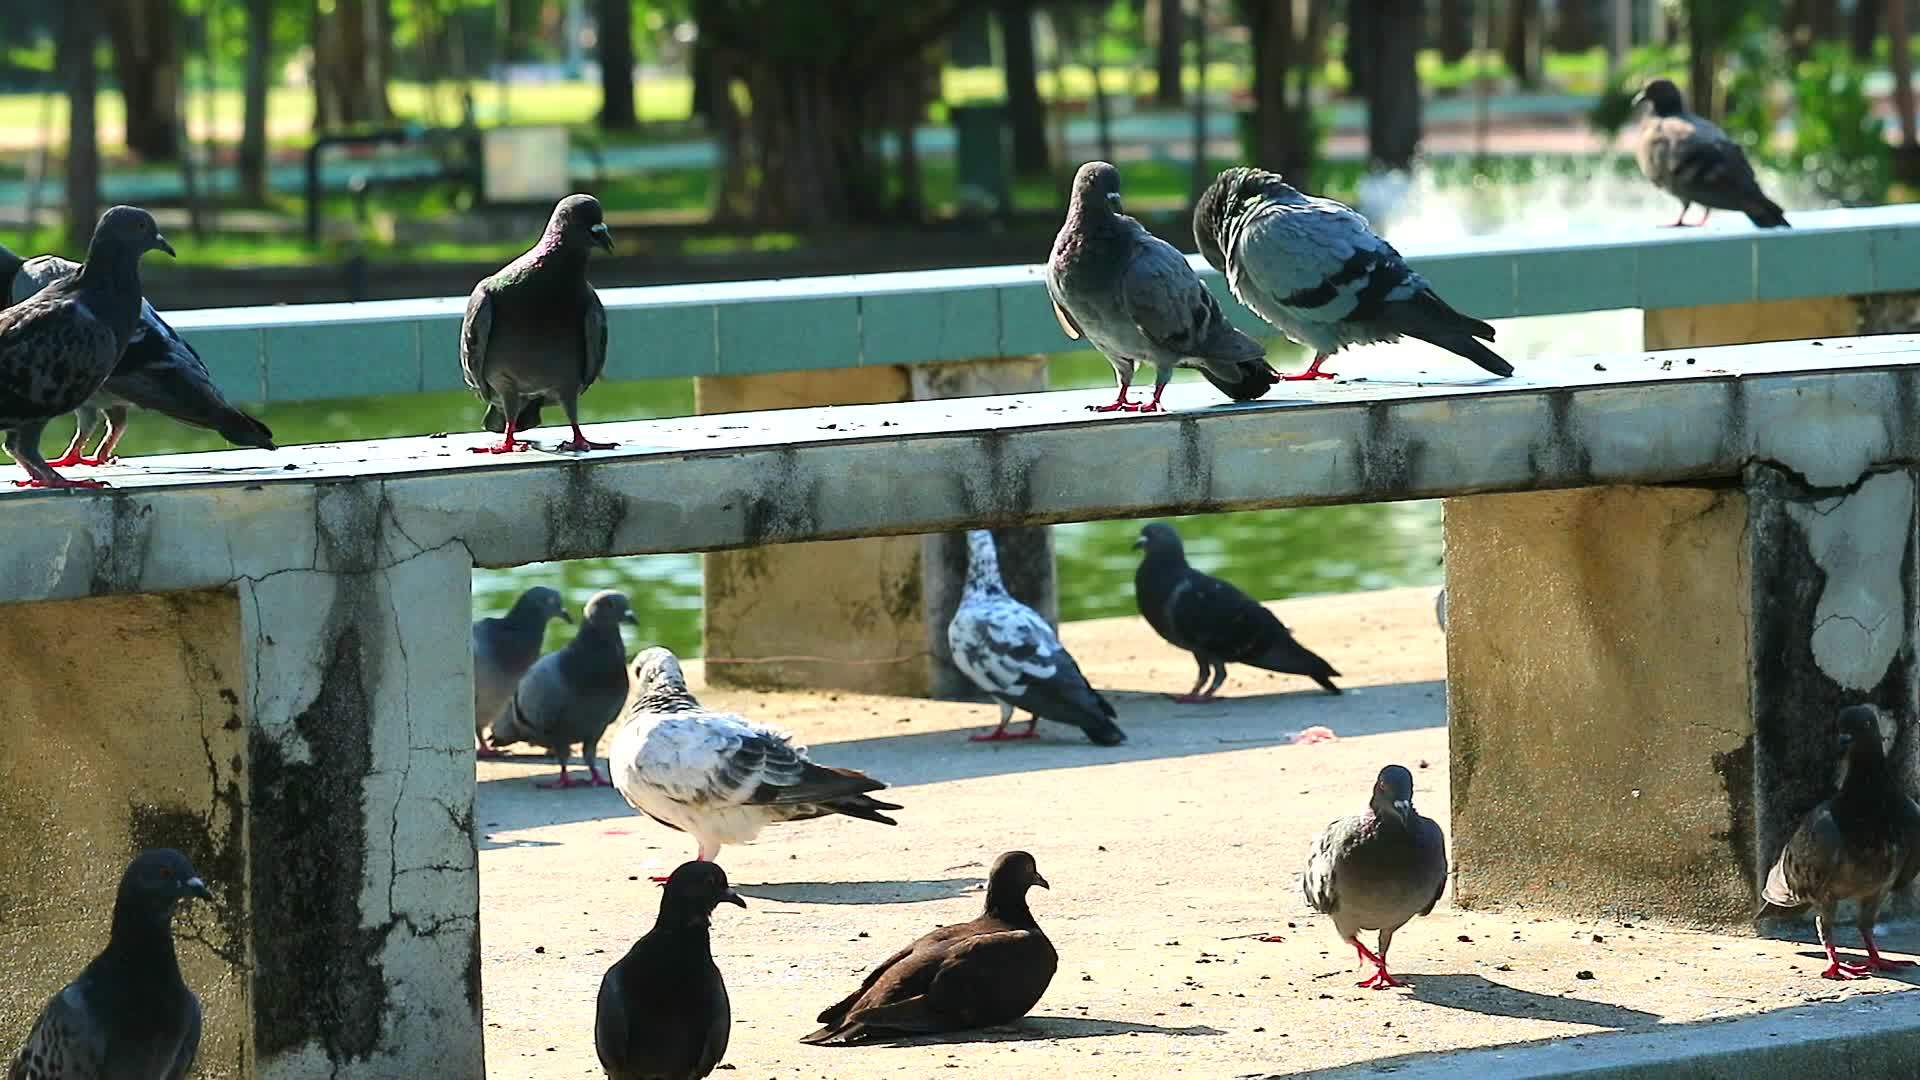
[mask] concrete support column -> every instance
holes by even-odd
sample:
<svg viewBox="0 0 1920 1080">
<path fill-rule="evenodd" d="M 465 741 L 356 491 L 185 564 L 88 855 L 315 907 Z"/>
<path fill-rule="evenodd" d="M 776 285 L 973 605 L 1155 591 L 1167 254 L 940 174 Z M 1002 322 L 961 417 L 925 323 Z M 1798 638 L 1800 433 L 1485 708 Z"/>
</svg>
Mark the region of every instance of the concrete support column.
<svg viewBox="0 0 1920 1080">
<path fill-rule="evenodd" d="M 827 688 L 912 696 L 964 694 L 970 687 L 947 660 L 944 634 L 965 575 L 965 545 L 931 535 L 801 543 L 707 554 L 704 559 L 704 637 L 709 679 L 719 684 L 787 689 Z M 710 413 L 978 396 L 1045 389 L 1047 368 L 1044 357 L 1009 357 L 961 362 L 702 378 L 696 384 L 696 411 Z M 1014 590 L 1047 614 L 1054 612 L 1052 551 L 1046 528 L 1009 529 L 1003 537 L 1003 567 Z"/>
</svg>

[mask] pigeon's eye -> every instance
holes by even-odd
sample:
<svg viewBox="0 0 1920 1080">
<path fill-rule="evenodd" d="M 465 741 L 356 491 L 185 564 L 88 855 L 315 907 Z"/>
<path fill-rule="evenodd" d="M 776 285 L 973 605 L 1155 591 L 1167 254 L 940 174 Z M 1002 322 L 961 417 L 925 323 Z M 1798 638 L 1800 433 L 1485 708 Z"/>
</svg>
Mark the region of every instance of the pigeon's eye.
<svg viewBox="0 0 1920 1080">
<path fill-rule="evenodd" d="M 169 867 L 162 867 L 158 869 L 159 876 L 163 879 L 171 879 L 175 876 L 173 870 Z"/>
</svg>

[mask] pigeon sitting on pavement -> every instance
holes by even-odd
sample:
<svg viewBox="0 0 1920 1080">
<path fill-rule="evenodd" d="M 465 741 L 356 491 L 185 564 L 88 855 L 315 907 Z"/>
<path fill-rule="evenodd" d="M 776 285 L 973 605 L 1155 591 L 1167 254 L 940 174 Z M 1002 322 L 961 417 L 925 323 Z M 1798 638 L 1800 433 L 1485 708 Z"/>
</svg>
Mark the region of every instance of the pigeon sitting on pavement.
<svg viewBox="0 0 1920 1080">
<path fill-rule="evenodd" d="M 505 434 L 500 445 L 473 448 L 474 452 L 505 453 L 527 449 L 531 444 L 514 436 L 539 425 L 542 405 L 558 404 L 565 410 L 573 436 L 557 448 L 580 451 L 611 448 L 615 444 L 590 442 L 579 427 L 577 399 L 605 369 L 607 328 L 604 306 L 586 276 L 591 246 L 613 251 L 600 203 L 590 195 L 574 194 L 557 203 L 542 238 L 532 249 L 474 287 L 463 319 L 460 354 L 465 383 L 488 404 L 483 423 L 489 431 Z"/>
<path fill-rule="evenodd" d="M 597 1053 L 608 1080 L 699 1080 L 711 1074 L 726 1055 L 731 1025 L 730 1003 L 724 980 L 712 957 L 710 934 L 712 912 L 722 901 L 746 908 L 746 903 L 729 885 L 724 871 L 714 863 L 695 861 L 681 864 L 666 881 L 656 922 L 604 975 L 598 994 L 594 1036 Z"/>
<path fill-rule="evenodd" d="M 1276 615 L 1233 585 L 1195 570 L 1187 563 L 1181 538 L 1169 524 L 1155 523 L 1145 526 L 1134 547 L 1145 552 L 1134 577 L 1137 607 L 1152 628 L 1166 641 L 1193 654 L 1200 668 L 1194 689 L 1174 700 L 1192 703 L 1212 700 L 1226 677 L 1226 663 L 1242 663 L 1262 669 L 1307 676 L 1334 695 L 1342 692 L 1331 680 L 1340 674 L 1328 662 L 1299 644 Z"/>
<path fill-rule="evenodd" d="M 1449 872 L 1445 840 L 1439 825 L 1414 810 L 1412 774 L 1401 765 L 1389 765 L 1379 772 L 1366 814 L 1335 820 L 1318 836 L 1301 881 L 1305 897 L 1312 910 L 1331 916 L 1341 939 L 1354 947 L 1361 960 L 1375 965 L 1375 974 L 1357 985 L 1373 989 L 1405 985 L 1388 974 L 1387 955 L 1394 933 L 1415 916 L 1429 914 L 1445 890 Z M 1370 952 L 1357 938 L 1361 929 L 1379 930 L 1378 953 Z"/>
<path fill-rule="evenodd" d="M 1641 171 L 1652 184 L 1683 202 L 1682 208 L 1672 227 L 1686 226 L 1686 211 L 1697 202 L 1704 210 L 1698 225 L 1704 225 L 1713 209 L 1742 212 L 1759 228 L 1790 228 L 1781 208 L 1763 193 L 1743 149 L 1716 125 L 1687 111 L 1680 89 L 1668 79 L 1652 80 L 1634 99 L 1634 104 L 1648 103 L 1651 107 L 1642 125 L 1635 155 Z"/>
<path fill-rule="evenodd" d="M 821 1028 L 800 1040 L 811 1045 L 846 1045 L 907 1035 L 958 1031 L 1006 1024 L 1025 1016 L 1042 997 L 1058 967 L 1058 955 L 1029 909 L 1026 898 L 1030 886 L 1050 887 L 1029 852 L 1011 850 L 997 858 L 990 875 L 984 909 L 978 918 L 931 931 L 877 966 L 853 993 L 818 1015 Z"/>
<path fill-rule="evenodd" d="M 1266 392 L 1278 376 L 1266 362 L 1264 346 L 1232 326 L 1185 256 L 1121 211 L 1118 173 L 1113 165 L 1097 160 L 1083 165 L 1076 175 L 1066 219 L 1056 238 L 1047 265 L 1047 285 L 1058 321 L 1069 338 L 1086 340 L 1106 356 L 1116 373 L 1119 394 L 1111 405 L 1090 407 L 1097 411 L 1156 411 L 1175 367 L 1197 367 L 1208 381 L 1235 401 L 1253 400 Z M 1137 364 L 1150 361 L 1157 370 L 1152 400 L 1140 404 L 1129 400 L 1128 392 Z"/>
<path fill-rule="evenodd" d="M 1125 735 L 1115 722 L 1115 709 L 1091 686 L 1046 620 L 1007 591 L 1000 575 L 993 537 L 988 530 L 968 531 L 969 552 L 968 574 L 960 603 L 948 627 L 948 642 L 955 666 L 1001 705 L 1000 724 L 992 734 L 973 736 L 973 742 L 1034 737 L 1039 719 L 1078 726 L 1098 745 L 1109 746 L 1125 742 Z M 1026 732 L 1014 736 L 1006 729 L 1017 708 L 1031 715 Z"/>
<path fill-rule="evenodd" d="M 1830 962 L 1822 977 L 1842 981 L 1913 965 L 1912 961 L 1887 959 L 1879 953 L 1871 933 L 1887 893 L 1906 888 L 1920 872 L 1920 807 L 1904 792 L 1883 748 L 1876 711 L 1871 706 L 1857 705 L 1841 710 L 1838 717 L 1839 773 L 1837 794 L 1816 806 L 1796 827 L 1767 876 L 1759 918 L 1785 918 L 1812 906 L 1819 940 Z M 1857 926 L 1869 955 L 1865 964 L 1842 964 L 1831 940 L 1837 905 L 1848 898 L 1858 902 Z"/>
<path fill-rule="evenodd" d="M 670 650 L 654 646 L 635 657 L 632 667 L 632 696 L 609 752 L 613 782 L 630 806 L 658 822 L 695 838 L 698 861 L 713 861 L 723 845 L 751 842 L 766 825 L 839 814 L 892 826 L 898 823 L 882 812 L 902 808 L 865 794 L 888 786 L 858 771 L 817 765 L 786 734 L 738 715 L 704 709 L 688 690 L 679 662 Z"/>
<path fill-rule="evenodd" d="M 478 619 L 472 626 L 471 643 L 474 667 L 474 721 L 479 757 L 503 757 L 503 753 L 488 744 L 487 732 L 509 703 L 519 683 L 539 657 L 547 623 L 554 617 L 572 623 L 560 593 L 543 585 L 526 589 L 504 616 Z"/>
<path fill-rule="evenodd" d="M 545 789 L 577 786 L 566 773 L 572 745 L 580 743 L 590 777 L 578 786 L 611 786 L 611 781 L 598 773 L 594 761 L 601 737 L 618 715 L 629 691 L 621 623 L 637 623 L 625 594 L 604 589 L 588 599 L 581 624 L 574 638 L 560 649 L 541 658 L 522 676 L 506 709 L 494 719 L 490 743 L 496 747 L 522 741 L 545 748 L 559 760 L 560 774 L 556 782 L 535 784 Z"/>
<path fill-rule="evenodd" d="M 1293 340 L 1316 350 L 1308 370 L 1281 379 L 1292 381 L 1335 377 L 1320 366 L 1343 347 L 1418 338 L 1463 357 L 1499 377 L 1511 376 L 1513 366 L 1476 339 L 1493 340 L 1495 329 L 1450 307 L 1389 243 L 1374 233 L 1365 217 L 1338 202 L 1301 193 L 1273 172 L 1237 166 L 1223 171 L 1200 197 L 1193 216 L 1194 235 L 1204 259 L 1223 273 L 1234 296 Z"/>
<path fill-rule="evenodd" d="M 54 471 L 37 447 L 43 430 L 51 420 L 81 407 L 111 376 L 138 328 L 143 305 L 138 261 L 147 250 L 174 251 L 147 210 L 117 205 L 103 214 L 94 231 L 86 261 L 78 273 L 0 311 L 0 425 L 8 454 L 28 473 L 29 479 L 15 484 L 53 488 L 105 486 L 99 482 L 71 480 Z"/>
<path fill-rule="evenodd" d="M 77 410 L 74 438 L 64 454 L 48 464 L 54 467 L 106 465 L 114 459 L 113 451 L 125 433 L 129 410 L 136 407 L 158 412 L 189 426 L 212 430 L 237 446 L 277 449 L 268 426 L 227 402 L 198 353 L 143 298 L 138 323 L 125 351 L 105 385 Z M 16 303 L 79 271 L 79 265 L 54 255 L 41 255 L 27 261 L 13 279 L 12 298 Z M 85 455 L 85 447 L 104 426 L 105 433 L 92 457 Z"/>
<path fill-rule="evenodd" d="M 181 1080 L 191 1071 L 201 1037 L 202 1009 L 198 998 L 182 979 L 175 950 L 171 919 L 177 902 L 190 897 L 210 898 L 209 891 L 185 856 L 173 849 L 150 849 L 137 856 L 125 870 L 117 890 L 108 945 L 76 977 L 46 1003 L 7 1073 L 8 1080 Z"/>
</svg>

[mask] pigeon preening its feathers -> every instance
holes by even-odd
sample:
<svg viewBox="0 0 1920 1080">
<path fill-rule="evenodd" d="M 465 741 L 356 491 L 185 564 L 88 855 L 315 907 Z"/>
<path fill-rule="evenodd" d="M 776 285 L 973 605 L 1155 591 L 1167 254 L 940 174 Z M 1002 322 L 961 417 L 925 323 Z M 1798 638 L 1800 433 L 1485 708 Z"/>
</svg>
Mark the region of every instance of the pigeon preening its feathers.
<svg viewBox="0 0 1920 1080">
<path fill-rule="evenodd" d="M 1704 225 L 1713 209 L 1742 212 L 1759 228 L 1790 228 L 1781 208 L 1764 194 L 1743 149 L 1718 126 L 1687 111 L 1680 89 L 1668 79 L 1652 80 L 1634 99 L 1635 106 L 1645 101 L 1650 107 L 1636 147 L 1636 158 L 1643 175 L 1657 187 L 1680 200 L 1683 206 L 1672 226 L 1686 226 L 1686 211 L 1697 202 L 1704 210 L 1698 225 Z"/>
<path fill-rule="evenodd" d="M 1511 376 L 1513 366 L 1477 339 L 1493 340 L 1494 328 L 1450 307 L 1389 243 L 1374 233 L 1366 219 L 1342 203 L 1301 193 L 1273 172 L 1237 166 L 1223 171 L 1203 193 L 1194 210 L 1193 229 L 1199 250 L 1207 262 L 1223 273 L 1235 298 L 1292 339 L 1316 351 L 1310 368 L 1285 380 L 1332 378 L 1320 365 L 1343 347 L 1418 338 L 1463 357 L 1496 376 Z"/>
<path fill-rule="evenodd" d="M 747 907 L 719 866 L 709 862 L 688 862 L 678 867 L 666 881 L 655 926 L 606 972 L 599 989 L 594 1034 L 595 1047 L 608 1080 L 699 1080 L 711 1074 L 723 1059 L 729 1042 L 731 1019 L 730 1004 L 724 980 L 712 957 L 710 937 L 711 915 L 720 902 Z"/>
<path fill-rule="evenodd" d="M 562 788 L 576 786 L 566 772 L 573 744 L 580 744 L 590 774 L 583 786 L 609 786 L 612 782 L 598 773 L 594 760 L 601 737 L 621 711 L 628 688 L 621 623 L 637 623 L 625 594 L 605 589 L 593 595 L 585 606 L 582 622 L 574 638 L 559 650 L 538 659 L 520 680 L 507 707 L 493 720 L 491 743 L 495 747 L 522 741 L 545 748 L 559 760 L 560 774 L 557 781 L 536 786 Z"/>
<path fill-rule="evenodd" d="M 557 203 L 539 243 L 497 273 L 481 281 L 471 294 L 462 325 L 461 362 L 466 385 L 488 403 L 484 421 L 487 430 L 505 435 L 502 444 L 474 448 L 475 452 L 506 453 L 530 446 L 514 435 L 539 425 L 542 405 L 560 404 L 572 428 L 572 439 L 558 445 L 563 450 L 607 449 L 614 444 L 590 442 L 579 428 L 577 399 L 601 375 L 606 362 L 607 328 L 604 307 L 586 276 L 591 248 L 613 249 L 600 203 L 590 195 L 574 194 Z"/>
<path fill-rule="evenodd" d="M 199 1000 L 183 980 L 177 960 L 171 922 L 176 903 L 190 897 L 209 898 L 209 891 L 184 855 L 171 849 L 150 849 L 137 856 L 124 872 L 117 891 L 108 945 L 72 981 L 47 1002 L 8 1071 L 7 1080 L 182 1080 L 192 1067 L 201 1037 L 202 1013 Z"/>
<path fill-rule="evenodd" d="M 1005 590 L 992 534 L 985 530 L 968 531 L 969 567 L 962 598 L 948 627 L 948 641 L 954 665 L 1001 706 L 1000 726 L 991 734 L 974 737 L 975 742 L 1034 737 L 1040 718 L 1080 727 L 1098 745 L 1117 745 L 1126 738 L 1115 722 L 1115 709 L 1091 686 L 1044 617 Z M 1027 730 L 1019 735 L 1009 734 L 1007 727 L 1016 710 L 1026 710 L 1031 717 Z"/>
<path fill-rule="evenodd" d="M 1266 362 L 1264 346 L 1233 327 L 1184 255 L 1121 211 L 1118 172 L 1110 163 L 1095 161 L 1083 165 L 1076 175 L 1066 220 L 1056 237 L 1047 266 L 1046 280 L 1057 320 L 1069 338 L 1085 340 L 1104 354 L 1115 370 L 1119 393 L 1115 402 L 1096 411 L 1157 411 L 1165 386 L 1177 367 L 1195 367 L 1217 388 L 1237 402 L 1264 395 L 1278 376 Z M 1152 399 L 1145 403 L 1130 402 L 1127 395 L 1136 366 L 1151 362 L 1157 371 Z"/>
<path fill-rule="evenodd" d="M 1445 889 L 1449 873 L 1445 841 L 1440 827 L 1414 810 L 1412 774 L 1401 765 L 1389 765 L 1378 773 L 1366 814 L 1332 821 L 1315 841 L 1301 882 L 1304 896 L 1311 909 L 1330 916 L 1342 940 L 1353 946 L 1362 961 L 1374 965 L 1374 974 L 1358 985 L 1374 989 L 1405 985 L 1388 974 L 1387 955 L 1394 933 L 1414 917 L 1430 913 Z M 1378 929 L 1378 952 L 1370 952 L 1358 939 L 1360 930 Z"/>
<path fill-rule="evenodd" d="M 71 481 L 53 470 L 37 447 L 47 422 L 83 406 L 113 374 L 139 326 L 144 305 L 139 270 L 140 257 L 151 249 L 174 253 L 149 212 L 135 207 L 115 206 L 100 217 L 89 246 L 87 260 L 76 273 L 0 311 L 0 429 L 6 432 L 5 450 L 30 476 L 23 486 L 65 487 L 102 486 L 98 481 Z"/>
<path fill-rule="evenodd" d="M 818 1014 L 822 1027 L 800 1041 L 816 1045 L 844 1045 L 902 1036 L 965 1030 L 1009 1023 L 1026 1015 L 1043 995 L 1057 967 L 1058 954 L 1031 914 L 1026 898 L 1030 886 L 1049 887 L 1030 853 L 1011 850 L 998 858 L 991 871 L 983 914 L 973 920 L 935 929 L 877 966 L 851 995 Z"/>
<path fill-rule="evenodd" d="M 689 691 L 677 658 L 666 648 L 654 647 L 636 656 L 632 665 L 632 695 L 610 749 L 610 769 L 615 787 L 632 807 L 667 827 L 690 834 L 698 845 L 697 860 L 712 861 L 724 844 L 751 842 L 766 825 L 838 814 L 887 825 L 897 824 L 883 812 L 902 808 L 867 795 L 888 785 L 857 771 L 818 765 L 784 733 L 738 715 L 704 709 Z"/>
<path fill-rule="evenodd" d="M 1786 917 L 1810 907 L 1814 909 L 1816 932 L 1830 962 L 1822 974 L 1826 979 L 1845 980 L 1912 965 L 1911 961 L 1886 960 L 1879 952 L 1871 934 L 1886 894 L 1906 888 L 1920 871 L 1920 808 L 1904 791 L 1884 750 L 1878 715 L 1871 706 L 1857 705 L 1841 710 L 1838 717 L 1839 780 L 1837 794 L 1813 808 L 1792 833 L 1768 875 L 1762 891 L 1764 903 L 1756 918 Z M 1850 899 L 1858 902 L 1857 924 L 1868 954 L 1866 964 L 1841 963 L 1831 939 L 1838 903 Z"/>
<path fill-rule="evenodd" d="M 1212 700 L 1226 677 L 1226 663 L 1241 663 L 1267 670 L 1308 676 L 1330 693 L 1342 692 L 1332 681 L 1340 673 L 1320 657 L 1299 644 L 1276 615 L 1233 585 L 1195 570 L 1188 564 L 1179 534 L 1169 525 L 1156 522 L 1145 527 L 1134 546 L 1145 551 L 1135 575 L 1136 605 L 1151 627 L 1166 641 L 1193 654 L 1200 670 L 1192 691 L 1175 699 L 1190 702 Z"/>
<path fill-rule="evenodd" d="M 480 757 L 497 757 L 503 754 L 488 743 L 487 732 L 508 705 L 521 679 L 538 659 L 547 624 L 553 617 L 572 623 L 559 591 L 538 585 L 523 592 L 504 616 L 483 618 L 472 624 L 471 643 L 474 667 L 474 722 Z"/>
</svg>

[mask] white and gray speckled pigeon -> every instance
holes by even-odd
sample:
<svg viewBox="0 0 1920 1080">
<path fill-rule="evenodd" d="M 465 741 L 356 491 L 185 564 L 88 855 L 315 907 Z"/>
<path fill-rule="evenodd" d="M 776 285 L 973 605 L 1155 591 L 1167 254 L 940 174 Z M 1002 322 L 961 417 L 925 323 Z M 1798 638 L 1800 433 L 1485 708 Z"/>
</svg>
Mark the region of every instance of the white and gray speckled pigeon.
<svg viewBox="0 0 1920 1080">
<path fill-rule="evenodd" d="M 126 869 L 118 887 L 108 945 L 70 983 L 47 1002 L 8 1071 L 8 1080 L 182 1080 L 192 1068 L 201 1037 L 202 1009 L 198 998 L 183 980 L 177 960 L 171 922 L 176 903 L 188 897 L 210 898 L 209 891 L 185 856 L 171 848 L 143 851 Z"/>
<path fill-rule="evenodd" d="M 635 657 L 632 666 L 633 695 L 609 751 L 614 785 L 633 808 L 662 824 L 695 838 L 698 861 L 713 861 L 723 845 L 751 842 L 769 824 L 840 814 L 888 825 L 898 824 L 882 812 L 902 808 L 865 794 L 888 786 L 860 772 L 816 764 L 784 733 L 736 714 L 705 710 L 688 690 L 677 658 L 667 648 L 653 647 Z"/>
<path fill-rule="evenodd" d="M 531 446 L 514 435 L 539 425 L 542 405 L 559 404 L 566 413 L 574 436 L 557 448 L 581 451 L 610 448 L 615 444 L 590 442 L 579 427 L 577 399 L 601 375 L 606 362 L 607 326 L 603 305 L 586 276 L 592 246 L 612 252 L 612 243 L 599 202 L 591 195 L 575 194 L 559 201 L 538 244 L 493 275 L 482 280 L 471 293 L 462 326 L 461 361 L 465 383 L 489 405 L 483 422 L 489 431 L 505 434 L 501 445 L 473 448 L 475 452 L 507 453 Z"/>
<path fill-rule="evenodd" d="M 487 732 L 508 705 L 521 679 L 538 659 L 547 623 L 555 617 L 571 623 L 560 593 L 543 585 L 526 589 L 504 616 L 483 618 L 472 624 L 471 643 L 474 667 L 474 720 L 479 757 L 504 756 L 488 743 Z"/>
<path fill-rule="evenodd" d="M 1713 209 L 1742 212 L 1759 228 L 1790 228 L 1781 208 L 1765 195 L 1742 148 L 1719 127 L 1687 110 L 1680 89 L 1668 79 L 1652 80 L 1634 99 L 1634 105 L 1646 102 L 1652 107 L 1643 122 L 1635 155 L 1643 175 L 1657 187 L 1683 202 L 1680 214 L 1670 226 L 1686 226 L 1685 213 L 1696 202 L 1704 208 L 1698 225 L 1704 225 Z"/>
<path fill-rule="evenodd" d="M 1388 974 L 1387 955 L 1394 933 L 1415 916 L 1429 914 L 1444 892 L 1449 874 L 1445 840 L 1439 825 L 1414 810 L 1412 774 L 1401 765 L 1389 765 L 1379 772 L 1366 814 L 1332 821 L 1315 841 L 1301 882 L 1309 907 L 1331 917 L 1342 940 L 1353 946 L 1362 961 L 1373 964 L 1376 972 L 1358 985 L 1374 989 L 1405 985 Z M 1359 931 L 1375 928 L 1379 933 L 1377 955 L 1359 942 Z"/>
<path fill-rule="evenodd" d="M 37 443 L 48 421 L 81 407 L 109 378 L 136 332 L 143 304 L 139 270 L 140 256 L 153 249 L 174 253 L 149 212 L 135 207 L 115 206 L 102 215 L 89 246 L 87 261 L 76 275 L 0 311 L 0 429 L 6 432 L 5 449 L 30 476 L 21 486 L 98 487 L 101 482 L 71 480 L 54 471 L 41 454 Z"/>
<path fill-rule="evenodd" d="M 1194 211 L 1194 235 L 1204 259 L 1224 274 L 1234 296 L 1293 340 L 1314 349 L 1317 354 L 1306 372 L 1281 378 L 1291 381 L 1334 377 L 1320 367 L 1331 355 L 1348 346 L 1419 338 L 1463 357 L 1497 376 L 1511 376 L 1513 366 L 1476 339 L 1494 339 L 1495 329 L 1450 307 L 1387 241 L 1375 234 L 1363 216 L 1337 201 L 1306 195 L 1285 182 L 1277 173 L 1237 166 L 1223 171 L 1202 195 Z"/>
<path fill-rule="evenodd" d="M 589 598 L 576 636 L 560 649 L 541 658 L 522 677 L 509 704 L 494 720 L 490 742 L 496 747 L 521 741 L 545 748 L 559 760 L 560 774 L 556 782 L 535 784 L 546 789 L 577 786 L 566 773 L 572 745 L 580 744 L 590 777 L 582 786 L 611 786 L 611 781 L 599 774 L 594 762 L 601 737 L 619 714 L 629 690 L 621 623 L 637 623 L 625 594 L 605 589 Z"/>
<path fill-rule="evenodd" d="M 1236 401 L 1252 400 L 1267 392 L 1277 376 L 1265 359 L 1265 346 L 1233 327 L 1184 255 L 1121 211 L 1118 171 L 1110 163 L 1095 161 L 1082 165 L 1075 177 L 1067 217 L 1055 240 L 1047 266 L 1047 285 L 1058 321 L 1069 338 L 1086 340 L 1106 356 L 1116 373 L 1119 394 L 1111 405 L 1091 407 L 1096 411 L 1155 411 L 1176 367 L 1196 367 L 1210 383 Z M 1154 393 L 1147 403 L 1130 402 L 1127 391 L 1139 363 L 1152 363 L 1156 370 Z"/>
<path fill-rule="evenodd" d="M 1797 826 L 1768 874 L 1763 890 L 1764 903 L 1756 918 L 1774 918 L 1794 915 L 1808 907 L 1814 908 L 1816 932 L 1830 962 L 1822 977 L 1845 981 L 1878 972 L 1912 966 L 1913 961 L 1885 959 L 1879 952 L 1871 934 L 1887 893 L 1904 889 L 1920 872 L 1920 808 L 1904 790 L 1884 751 L 1877 713 L 1871 706 L 1851 706 L 1838 713 L 1839 780 L 1836 795 L 1816 806 Z M 1858 902 L 1857 926 L 1869 955 L 1865 964 L 1842 964 L 1831 940 L 1837 905 L 1848 898 Z"/>
<path fill-rule="evenodd" d="M 666 881 L 656 922 L 604 976 L 598 993 L 594 1037 L 597 1054 L 608 1080 L 699 1080 L 711 1074 L 724 1057 L 729 1042 L 731 1022 L 730 1001 L 721 972 L 713 961 L 710 936 L 712 913 L 720 902 L 746 908 L 746 902 L 730 887 L 723 869 L 712 863 L 695 861 L 681 864 Z"/>
<path fill-rule="evenodd" d="M 1094 743 L 1109 746 L 1125 742 L 1125 735 L 1115 722 L 1116 711 L 1089 683 L 1044 617 L 1008 593 L 1000 575 L 993 537 L 988 530 L 970 530 L 967 535 L 969 550 L 968 574 L 961 601 L 948 627 L 948 639 L 954 665 L 1001 705 L 1000 723 L 993 733 L 972 737 L 975 742 L 1034 737 L 1040 718 L 1081 728 Z M 1007 727 L 1016 710 L 1026 710 L 1031 716 L 1026 732 L 1015 736 Z"/>
<path fill-rule="evenodd" d="M 139 320 L 126 349 L 104 386 L 77 410 L 75 437 L 63 455 L 48 464 L 54 467 L 105 465 L 113 460 L 113 450 L 125 433 L 129 409 L 138 407 L 160 413 L 189 426 L 212 430 L 237 446 L 277 449 L 268 426 L 229 403 L 195 350 L 143 298 Z M 12 300 L 16 303 L 79 271 L 80 265 L 54 255 L 42 255 L 26 261 L 12 280 Z M 92 457 L 85 455 L 86 444 L 104 427 L 105 433 Z"/>
</svg>

